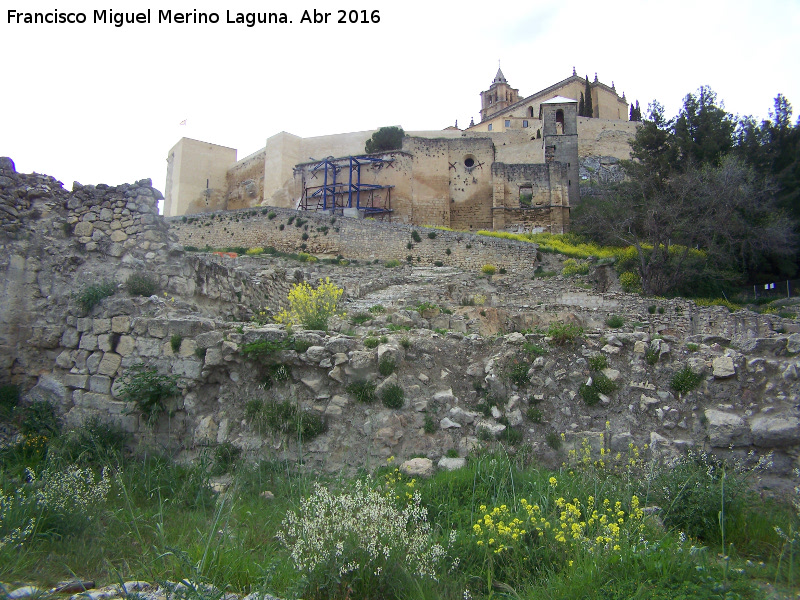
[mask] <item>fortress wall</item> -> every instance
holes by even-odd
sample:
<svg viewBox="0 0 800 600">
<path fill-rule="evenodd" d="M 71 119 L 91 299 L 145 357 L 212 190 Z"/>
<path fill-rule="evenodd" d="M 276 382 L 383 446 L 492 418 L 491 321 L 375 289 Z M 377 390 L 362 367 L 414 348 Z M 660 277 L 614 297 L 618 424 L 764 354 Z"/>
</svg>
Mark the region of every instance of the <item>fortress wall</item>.
<svg viewBox="0 0 800 600">
<path fill-rule="evenodd" d="M 534 270 L 538 246 L 534 244 L 475 235 L 471 233 L 436 230 L 395 223 L 350 218 L 276 208 L 263 208 L 194 216 L 186 219 L 173 217 L 167 220 L 182 244 L 202 248 L 206 246 L 217 248 L 238 246 L 249 247 L 273 247 L 281 251 L 296 252 L 303 250 L 315 254 L 341 255 L 350 259 L 383 261 L 395 259 L 403 261 L 410 255 L 415 264 L 431 265 L 438 260 L 446 266 L 455 266 L 478 271 L 485 263 L 516 271 Z M 412 242 L 411 231 L 416 230 L 421 238 L 420 242 Z M 276 212 L 276 218 L 268 219 L 269 211 Z M 296 226 L 298 216 L 302 219 L 300 228 Z M 431 232 L 436 234 L 434 239 L 427 237 Z M 288 224 L 289 217 L 295 217 L 292 224 Z M 307 241 L 301 238 L 305 232 L 308 236 Z"/>
<path fill-rule="evenodd" d="M 591 156 L 612 156 L 619 159 L 630 159 L 630 142 L 635 136 L 639 124 L 635 122 L 578 117 L 578 134 L 579 140 L 578 149 L 580 158 Z"/>
<path fill-rule="evenodd" d="M 168 167 L 166 197 L 164 205 L 164 214 L 171 216 L 225 208 L 226 197 L 228 192 L 227 171 L 236 161 L 237 150 L 188 138 L 182 138 L 168 153 Z"/>
<path fill-rule="evenodd" d="M 239 161 L 228 170 L 226 179 L 227 185 L 226 208 L 230 210 L 257 205 L 263 200 L 266 152 L 266 147 Z"/>
</svg>

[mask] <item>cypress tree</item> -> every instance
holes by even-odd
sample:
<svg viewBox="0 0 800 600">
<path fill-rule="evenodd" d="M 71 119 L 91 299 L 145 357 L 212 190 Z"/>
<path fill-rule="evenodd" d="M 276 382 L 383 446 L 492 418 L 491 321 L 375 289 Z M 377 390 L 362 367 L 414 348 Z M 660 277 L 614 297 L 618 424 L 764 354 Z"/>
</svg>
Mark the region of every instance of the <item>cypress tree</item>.
<svg viewBox="0 0 800 600">
<path fill-rule="evenodd" d="M 631 103 L 630 106 L 629 121 L 634 121 L 636 120 L 635 115 L 635 108 L 633 103 Z"/>
<path fill-rule="evenodd" d="M 585 93 L 581 92 L 578 108 L 578 116 L 582 116 L 581 117 L 585 116 L 585 105 L 584 94 Z"/>
<path fill-rule="evenodd" d="M 585 86 L 585 97 L 584 112 L 584 116 L 591 118 L 594 118 L 593 111 L 593 107 L 590 84 L 587 75 Z"/>
</svg>

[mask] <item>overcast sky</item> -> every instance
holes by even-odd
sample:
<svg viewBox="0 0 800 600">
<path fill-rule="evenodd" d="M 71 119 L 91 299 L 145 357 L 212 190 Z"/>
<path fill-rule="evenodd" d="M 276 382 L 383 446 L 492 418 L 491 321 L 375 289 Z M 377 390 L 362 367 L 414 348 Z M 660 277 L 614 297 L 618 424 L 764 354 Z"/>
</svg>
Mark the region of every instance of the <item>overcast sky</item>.
<svg viewBox="0 0 800 600">
<path fill-rule="evenodd" d="M 0 99 L 0 155 L 13 157 L 20 172 L 50 173 L 71 189 L 72 182 L 120 184 L 148 177 L 163 191 L 168 150 L 183 136 L 236 148 L 240 159 L 264 146 L 267 138 L 283 130 L 303 137 L 369 129 L 395 124 L 410 130 L 438 129 L 479 119 L 480 93 L 490 85 L 500 62 L 509 83 L 525 97 L 576 72 L 612 84 L 645 107 L 654 97 L 665 105 L 668 116 L 676 115 L 684 95 L 708 84 L 732 113 L 766 118 L 777 93 L 783 93 L 800 113 L 800 4 L 799 0 L 721 1 L 702 0 L 497 2 L 417 0 L 330 1 L 246 0 L 177 2 L 76 0 L 8 0 L 0 13 L 0 53 L 4 62 Z M 18 11 L 86 12 L 86 24 L 28 25 L 9 23 L 8 9 L 15 4 Z M 94 9 L 130 12 L 151 9 L 152 23 L 121 26 L 92 22 Z M 285 12 L 294 23 L 248 26 L 225 23 L 227 12 Z M 157 23 L 159 10 L 218 12 L 221 21 L 215 25 Z M 380 24 L 337 24 L 338 9 L 379 11 Z M 305 9 L 332 13 L 328 24 L 300 24 Z"/>
</svg>

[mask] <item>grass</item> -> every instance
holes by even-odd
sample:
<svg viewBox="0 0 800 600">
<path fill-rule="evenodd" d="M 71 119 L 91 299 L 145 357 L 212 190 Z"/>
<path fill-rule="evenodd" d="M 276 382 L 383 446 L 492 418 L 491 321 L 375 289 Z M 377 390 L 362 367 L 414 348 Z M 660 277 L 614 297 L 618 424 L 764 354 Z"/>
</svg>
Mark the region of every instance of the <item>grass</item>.
<svg viewBox="0 0 800 600">
<path fill-rule="evenodd" d="M 432 478 L 411 480 L 390 465 L 376 469 L 372 476 L 322 473 L 285 460 L 281 451 L 259 462 L 246 461 L 236 446 L 224 442 L 202 453 L 193 465 L 180 464 L 157 454 L 130 455 L 95 423 L 77 432 L 68 455 L 63 452 L 65 432 L 47 439 L 45 452 L 25 453 L 14 447 L 0 452 L 0 487 L 23 495 L 31 490 L 21 477 L 26 467 L 60 473 L 89 447 L 102 447 L 91 463 L 97 477 L 104 466 L 114 471 L 105 501 L 95 503 L 90 526 L 71 532 L 47 510 L 21 547 L 0 547 L 0 578 L 6 582 L 28 582 L 48 586 L 76 575 L 105 586 L 127 578 L 161 582 L 186 580 L 243 595 L 256 592 L 288 597 L 351 599 L 350 586 L 364 599 L 426 599 L 497 598 L 500 591 L 514 589 L 516 598 L 565 600 L 574 598 L 688 600 L 762 597 L 768 583 L 778 598 L 788 598 L 797 576 L 790 571 L 791 554 L 773 527 L 796 532 L 799 518 L 791 506 L 762 500 L 746 490 L 747 472 L 698 456 L 688 456 L 672 469 L 632 452 L 619 461 L 607 456 L 602 462 L 571 457 L 563 468 L 553 471 L 531 461 L 521 445 L 514 455 L 506 452 L 508 440 L 486 441 L 489 450 L 471 453 L 464 469 L 437 472 Z M 340 573 L 333 540 L 325 541 L 323 528 L 314 530 L 323 540 L 318 552 L 328 552 L 324 570 L 298 571 L 288 548 L 275 537 L 287 530 L 287 515 L 297 514 L 302 501 L 314 495 L 316 482 L 328 489 L 332 498 L 355 497 L 358 489 L 375 490 L 391 515 L 416 505 L 427 512 L 426 519 L 410 522 L 406 531 L 426 544 L 439 544 L 445 555 L 435 564 L 436 576 L 415 576 L 384 562 L 380 571 Z M 264 415 L 292 438 L 297 413 L 281 403 L 248 406 L 248 419 Z M 228 472 L 232 479 L 227 495 L 212 493 L 210 473 Z M 618 535 L 585 517 L 593 510 L 621 521 Z M 727 561 L 720 560 L 719 507 L 723 507 Z M 639 513 L 640 508 L 654 504 L 663 507 L 659 520 Z M 33 513 L 16 503 L 23 513 L 13 513 L 4 528 Z M 561 521 L 578 537 L 558 541 Z M 343 555 L 353 551 L 351 537 L 341 538 Z M 548 445 L 559 448 L 562 438 L 551 430 Z M 516 537 L 494 526 L 499 520 L 518 533 Z M 681 531 L 697 535 L 682 541 Z"/>
<path fill-rule="evenodd" d="M 86 314 L 90 311 L 104 299 L 113 295 L 116 291 L 116 285 L 110 281 L 105 281 L 96 284 L 92 284 L 85 286 L 80 290 L 75 298 L 76 302 Z"/>
</svg>

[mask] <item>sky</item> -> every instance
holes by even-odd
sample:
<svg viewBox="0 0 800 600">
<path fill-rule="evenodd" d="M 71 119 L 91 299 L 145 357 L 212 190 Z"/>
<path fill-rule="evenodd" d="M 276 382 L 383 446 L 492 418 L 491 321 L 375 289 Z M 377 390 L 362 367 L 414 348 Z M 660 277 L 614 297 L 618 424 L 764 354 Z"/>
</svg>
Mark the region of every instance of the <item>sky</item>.
<svg viewBox="0 0 800 600">
<path fill-rule="evenodd" d="M 551 1 L 455 2 L 438 0 L 314 0 L 197 0 L 193 1 L 4 0 L 0 18 L 0 55 L 5 59 L 0 89 L 0 156 L 11 156 L 19 172 L 52 174 L 70 190 L 73 182 L 113 185 L 151 178 L 156 189 L 165 190 L 167 152 L 183 136 L 235 148 L 240 159 L 263 148 L 268 137 L 283 131 L 306 137 L 400 125 L 406 130 L 435 130 L 479 120 L 480 92 L 488 88 L 500 64 L 508 81 L 524 97 L 576 73 L 610 84 L 644 107 L 654 98 L 664 105 L 668 116 L 676 115 L 686 94 L 708 84 L 731 113 L 766 119 L 778 92 L 795 105 L 794 122 L 800 113 L 800 3 L 796 0 Z M 29 24 L 9 22 L 9 12 L 86 13 L 84 24 Z M 218 13 L 218 24 L 158 23 L 159 11 Z M 254 25 L 227 23 L 227 10 L 235 21 L 236 13 L 284 12 L 292 23 Z M 123 24 L 93 22 L 94 10 L 130 13 L 151 10 L 151 23 Z M 337 23 L 341 10 L 354 12 L 378 23 Z M 300 23 L 305 12 L 331 13 L 327 23 Z"/>
</svg>

